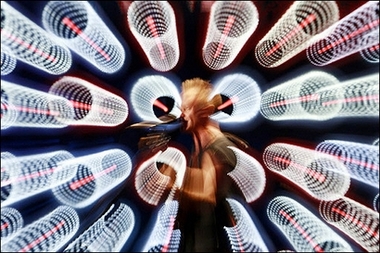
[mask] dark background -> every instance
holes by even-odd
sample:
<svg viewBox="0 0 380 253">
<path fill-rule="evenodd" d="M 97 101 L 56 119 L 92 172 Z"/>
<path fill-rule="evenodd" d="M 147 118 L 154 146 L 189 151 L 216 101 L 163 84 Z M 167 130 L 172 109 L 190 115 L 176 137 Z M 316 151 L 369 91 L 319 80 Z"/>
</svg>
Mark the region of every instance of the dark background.
<svg viewBox="0 0 380 253">
<path fill-rule="evenodd" d="M 372 73 L 379 73 L 379 63 L 368 63 L 357 53 L 323 67 L 317 67 L 310 64 L 304 51 L 278 67 L 274 68 L 264 68 L 255 60 L 254 49 L 259 40 L 266 34 L 294 1 L 253 1 L 259 11 L 259 25 L 232 64 L 223 70 L 217 71 L 209 69 L 203 62 L 201 52 L 207 27 L 208 12 L 202 10 L 200 1 L 169 1 L 175 11 L 180 47 L 180 60 L 176 67 L 167 73 L 160 73 L 151 68 L 142 50 L 128 28 L 125 10 L 121 10 L 118 1 L 92 1 L 91 3 L 105 22 L 125 47 L 130 56 L 128 65 L 116 74 L 103 74 L 73 54 L 75 60 L 70 70 L 64 74 L 81 77 L 122 97 L 131 105 L 128 91 L 133 85 L 134 78 L 143 71 L 164 75 L 173 74 L 181 80 L 196 77 L 211 79 L 221 73 L 227 73 L 241 67 L 248 68 L 256 78 L 262 92 L 274 86 L 279 81 L 309 70 L 322 70 L 332 73 L 340 80 L 346 80 Z M 226 129 L 247 141 L 252 146 L 252 153 L 260 162 L 265 148 L 272 143 L 282 141 L 313 148 L 322 141 L 328 139 L 336 139 L 371 144 L 379 137 L 379 126 L 378 117 L 342 118 L 323 121 L 298 120 L 273 122 L 266 119 L 259 114 L 251 125 Z M 116 127 L 72 126 L 62 129 L 36 129 L 16 127 L 1 131 L 2 139 L 1 145 L 2 151 L 8 151 L 18 155 L 42 152 L 60 147 L 73 152 L 112 145 L 124 145 L 137 162 L 139 158 L 137 143 L 143 133 L 124 128 L 139 121 L 138 117 L 131 111 L 126 122 Z M 280 234 L 267 219 L 265 211 L 268 201 L 275 196 L 283 194 L 294 197 L 316 213 L 317 202 L 304 194 L 297 186 L 266 170 L 267 174 L 267 186 L 263 195 L 255 202 L 249 205 L 263 226 L 263 235 L 267 235 L 273 243 L 272 250 L 286 249 L 290 245 L 283 239 L 278 239 Z M 60 77 L 47 74 L 18 61 L 16 69 L 10 74 L 1 78 L 45 91 Z M 133 203 L 142 215 L 142 220 L 147 220 L 156 209 L 141 202 L 135 194 L 131 178 L 113 195 L 104 199 L 104 203 L 97 204 L 97 215 L 110 201 L 123 199 Z M 42 27 L 40 17 L 45 1 L 10 1 L 9 3 Z M 353 180 L 348 195 L 371 207 L 373 198 L 378 190 Z M 362 5 L 367 1 L 337 1 L 341 19 Z M 189 137 L 183 134 L 172 135 L 173 145 L 180 145 L 189 150 L 191 149 Z M 136 235 L 139 239 L 146 231 L 143 223 Z M 359 247 L 351 240 L 343 235 L 355 247 Z M 188 7 L 193 2 L 193 11 Z"/>
</svg>

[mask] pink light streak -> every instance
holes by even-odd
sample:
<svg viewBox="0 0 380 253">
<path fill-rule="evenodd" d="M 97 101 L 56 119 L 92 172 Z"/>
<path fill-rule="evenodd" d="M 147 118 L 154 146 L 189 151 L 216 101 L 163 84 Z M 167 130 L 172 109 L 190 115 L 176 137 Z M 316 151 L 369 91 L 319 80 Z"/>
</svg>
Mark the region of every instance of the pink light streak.
<svg viewBox="0 0 380 253">
<path fill-rule="evenodd" d="M 45 175 L 53 173 L 56 170 L 61 169 L 58 167 L 54 168 L 50 168 L 46 170 L 42 171 L 38 171 L 33 173 L 9 180 L 3 181 L 1 183 L 1 187 L 17 182 L 25 181 L 26 180 L 39 177 Z"/>
<path fill-rule="evenodd" d="M 220 110 L 221 110 L 233 104 L 234 104 L 239 101 L 239 98 L 236 96 L 234 96 L 228 100 L 224 103 L 220 105 L 219 105 L 217 109 Z"/>
<path fill-rule="evenodd" d="M 56 62 L 57 60 L 57 59 L 50 55 L 46 53 L 32 45 L 15 36 L 7 31 L 3 29 L 1 30 L 1 34 L 6 36 L 20 45 L 25 47 L 26 48 L 52 62 Z"/>
<path fill-rule="evenodd" d="M 161 58 L 161 59 L 165 59 L 165 52 L 163 48 L 162 44 L 159 38 L 159 34 L 158 33 L 155 25 L 154 20 L 151 15 L 146 18 L 146 20 L 153 36 L 156 39 L 157 45 L 158 46 Z"/>
<path fill-rule="evenodd" d="M 366 232 L 370 233 L 373 237 L 378 237 L 378 231 L 374 231 L 369 227 L 362 222 L 356 218 L 350 215 L 343 211 L 333 207 L 332 210 L 332 211 L 337 213 L 343 216 L 349 220 L 353 222 L 359 226 L 361 228 L 363 228 Z"/>
<path fill-rule="evenodd" d="M 272 54 L 279 48 L 292 38 L 295 35 L 305 27 L 316 19 L 316 17 L 314 14 L 310 14 L 297 26 L 291 31 L 273 47 L 264 55 L 269 56 Z"/>
<path fill-rule="evenodd" d="M 298 224 L 296 220 L 295 220 L 288 214 L 285 211 L 281 210 L 280 209 L 279 213 L 284 216 L 287 220 L 291 222 L 292 224 L 301 234 L 312 246 L 315 250 L 315 251 L 320 252 L 324 252 L 324 250 L 315 242 L 314 241 L 304 229 Z"/>
<path fill-rule="evenodd" d="M 315 101 L 320 99 L 320 95 L 318 94 L 313 94 L 311 95 L 303 96 L 298 98 L 294 98 L 281 101 L 272 103 L 268 106 L 270 107 L 274 107 L 281 106 L 288 104 L 297 103 L 302 102 Z"/>
<path fill-rule="evenodd" d="M 88 111 L 91 110 L 92 105 L 73 100 L 70 100 L 71 105 L 76 108 L 86 110 Z M 104 108 L 99 108 L 99 112 L 106 114 L 112 115 L 114 112 L 114 110 L 106 108 L 102 107 Z"/>
<path fill-rule="evenodd" d="M 153 106 L 154 105 L 160 108 L 165 112 L 168 112 L 168 108 L 162 103 L 158 100 L 156 98 L 153 102 Z"/>
<path fill-rule="evenodd" d="M 326 179 L 326 177 L 322 174 L 308 168 L 299 164 L 297 164 L 287 159 L 286 159 L 279 157 L 275 157 L 274 159 L 275 161 L 279 161 L 286 164 L 291 165 L 303 171 L 304 171 L 311 176 L 321 182 L 324 182 Z"/>
<path fill-rule="evenodd" d="M 56 111 L 44 110 L 34 108 L 22 107 L 18 106 L 14 106 L 13 108 L 19 111 L 24 112 L 38 114 L 43 114 L 47 115 L 58 116 L 60 113 Z M 8 105 L 4 104 L 1 104 L 1 109 L 6 110 L 8 109 Z M 1 118 L 3 115 L 2 113 Z"/>
<path fill-rule="evenodd" d="M 63 24 L 68 26 L 71 29 L 77 34 L 85 40 L 91 46 L 97 51 L 108 61 L 110 60 L 110 56 L 100 47 L 92 40 L 86 35 L 85 35 L 81 29 L 72 22 L 69 18 L 65 17 L 62 21 Z"/>
<path fill-rule="evenodd" d="M 88 176 L 84 178 L 71 183 L 70 184 L 70 189 L 75 190 L 84 185 L 90 182 L 95 180 L 95 179 L 108 173 L 116 169 L 117 166 L 115 165 L 112 166 L 102 171 L 92 175 Z"/>
<path fill-rule="evenodd" d="M 379 25 L 379 19 L 377 20 L 370 22 L 372 23 L 367 24 L 363 27 L 343 37 L 335 42 L 333 42 L 329 45 L 326 46 L 319 50 L 318 51 L 319 54 L 321 54 L 330 49 L 360 34 Z"/>
<path fill-rule="evenodd" d="M 34 241 L 29 244 L 19 251 L 20 252 L 24 252 L 28 251 L 46 239 L 54 233 L 58 231 L 61 227 L 62 228 L 65 223 L 65 221 L 63 220 L 59 223 L 53 228 L 46 233 L 42 235 Z"/>
<path fill-rule="evenodd" d="M 367 168 L 369 168 L 375 170 L 379 170 L 379 166 L 358 160 L 357 159 L 349 158 L 341 156 L 334 156 L 341 160 L 347 162 L 354 164 L 355 164 L 366 167 Z"/>
<path fill-rule="evenodd" d="M 219 42 L 218 47 L 214 55 L 214 58 L 217 58 L 221 52 L 222 49 L 225 41 L 228 35 L 231 30 L 231 28 L 235 20 L 235 17 L 231 15 L 230 14 L 226 22 L 221 39 L 220 44 Z"/>
<path fill-rule="evenodd" d="M 322 103 L 323 106 L 331 105 L 332 104 L 345 103 L 358 102 L 363 101 L 367 101 L 374 100 L 375 102 L 379 102 L 379 96 L 378 94 L 376 95 L 372 95 L 356 97 L 341 99 L 325 102 Z"/>
<path fill-rule="evenodd" d="M 9 225 L 9 223 L 3 223 L 1 226 L 1 230 L 2 230 L 8 227 Z"/>
<path fill-rule="evenodd" d="M 369 48 L 371 49 L 368 50 L 373 51 L 378 50 L 380 47 L 378 43 L 377 45 L 375 45 Z"/>
<path fill-rule="evenodd" d="M 167 234 L 166 238 L 165 242 L 166 241 L 165 245 L 163 247 L 162 252 L 167 252 L 169 247 L 170 240 L 173 230 L 175 222 L 175 218 L 172 214 L 170 217 L 169 230 Z"/>
</svg>

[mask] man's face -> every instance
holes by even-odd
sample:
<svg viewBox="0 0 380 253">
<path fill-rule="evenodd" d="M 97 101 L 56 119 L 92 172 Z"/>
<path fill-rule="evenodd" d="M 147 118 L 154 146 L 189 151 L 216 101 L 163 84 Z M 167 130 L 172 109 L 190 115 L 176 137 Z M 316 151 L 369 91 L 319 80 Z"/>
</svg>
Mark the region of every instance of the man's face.
<svg viewBox="0 0 380 253">
<path fill-rule="evenodd" d="M 198 92 L 194 89 L 189 89 L 182 93 L 182 102 L 181 109 L 182 113 L 181 116 L 183 120 L 184 128 L 184 130 L 190 132 L 194 130 L 198 122 L 197 123 L 196 114 L 196 108 L 194 107 L 197 97 Z"/>
</svg>

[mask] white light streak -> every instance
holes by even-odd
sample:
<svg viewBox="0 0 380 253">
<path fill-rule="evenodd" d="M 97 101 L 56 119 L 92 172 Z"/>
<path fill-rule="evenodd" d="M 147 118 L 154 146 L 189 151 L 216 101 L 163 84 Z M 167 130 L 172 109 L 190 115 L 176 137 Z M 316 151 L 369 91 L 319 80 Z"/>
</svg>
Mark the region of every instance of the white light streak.
<svg viewBox="0 0 380 253">
<path fill-rule="evenodd" d="M 125 60 L 125 50 L 121 44 L 99 16 L 88 1 L 49 1 L 45 6 L 42 13 L 42 23 L 44 28 L 57 40 L 61 42 L 103 72 L 110 74 L 116 72 L 122 68 Z"/>
<path fill-rule="evenodd" d="M 249 214 L 242 204 L 235 200 L 231 198 L 226 198 L 227 201 L 231 208 L 233 214 L 233 218 L 236 224 L 231 227 L 223 227 L 227 234 L 231 247 L 232 252 L 269 252 L 269 251 L 259 231 L 256 227 L 251 218 Z"/>
<path fill-rule="evenodd" d="M 127 205 L 121 202 L 119 206 L 112 205 L 105 214 L 101 217 L 65 248 L 63 252 L 120 252 L 123 246 L 130 236 L 135 224 L 135 216 L 131 208 Z"/>
<path fill-rule="evenodd" d="M 351 180 L 350 175 L 345 165 L 337 158 L 331 155 L 326 154 L 310 149 L 290 144 L 282 143 L 273 143 L 265 148 L 263 155 L 263 160 L 268 169 L 288 179 L 300 187 L 311 196 L 320 200 L 333 200 L 345 195 L 349 188 Z"/>
<path fill-rule="evenodd" d="M 263 116 L 268 119 L 273 120 L 316 120 L 321 121 L 333 118 L 339 113 L 342 107 L 342 103 L 339 102 L 335 103 L 329 101 L 342 101 L 343 97 L 342 91 L 338 85 L 334 86 L 335 84 L 339 84 L 339 80 L 332 75 L 322 71 L 311 71 L 305 74 L 304 74 L 280 84 L 267 90 L 262 94 L 260 111 Z"/>
<path fill-rule="evenodd" d="M 77 174 L 68 181 L 52 189 L 52 191 L 58 201 L 64 204 L 72 206 L 76 208 L 83 208 L 91 204 L 110 191 L 129 176 L 132 167 L 130 156 L 125 151 L 118 149 L 112 149 L 74 158 L 60 165 L 77 168 Z"/>
<path fill-rule="evenodd" d="M 64 76 L 53 84 L 49 89 L 49 93 L 58 96 L 62 97 L 68 100 L 74 112 L 74 117 L 71 119 L 67 118 L 62 120 L 64 124 L 71 125 L 84 125 L 107 126 L 112 127 L 123 123 L 127 119 L 129 111 L 127 102 L 122 98 L 83 79 L 76 77 Z"/>
<path fill-rule="evenodd" d="M 79 218 L 77 213 L 72 207 L 66 206 L 59 206 L 50 213 L 23 228 L 9 241 L 2 246 L 2 252 L 54 252 L 58 250 L 74 236 L 79 227 Z"/>
<path fill-rule="evenodd" d="M 267 208 L 267 213 L 268 217 L 282 232 L 293 246 L 297 252 L 353 252 L 353 251 L 349 244 L 311 212 L 299 203 L 289 197 L 279 196 L 271 200 Z"/>
<path fill-rule="evenodd" d="M 179 91 L 175 84 L 169 79 L 163 76 L 157 75 L 149 75 L 138 79 L 134 85 L 131 91 L 130 97 L 132 106 L 136 113 L 142 120 L 149 121 L 159 122 L 161 121 L 155 114 L 153 109 L 154 103 L 158 98 L 163 97 L 168 97 L 174 99 L 174 104 L 173 108 L 168 108 L 168 114 L 171 114 L 178 118 L 181 114 L 180 107 L 182 101 L 180 95 Z"/>
<path fill-rule="evenodd" d="M 330 224 L 336 227 L 350 237 L 369 252 L 379 252 L 379 213 L 347 197 L 343 197 L 333 201 L 321 201 L 320 204 L 319 211 L 323 219 Z"/>
<path fill-rule="evenodd" d="M 51 38 L 47 32 L 11 6 L 5 1 L 1 1 L 1 13 L 2 17 L 1 24 L 1 45 L 7 46 L 18 60 L 22 61 L 31 66 L 42 70 L 50 74 L 59 75 L 65 73 L 70 69 L 72 62 L 72 58 L 70 50 L 65 46 L 59 44 L 56 40 Z"/>
<path fill-rule="evenodd" d="M 257 199 L 261 196 L 265 188 L 266 184 L 266 178 L 264 169 L 260 163 L 254 158 L 246 153 L 235 147 L 229 146 L 229 147 L 234 153 L 237 159 L 237 163 L 235 167 L 231 172 L 227 173 L 235 182 L 239 187 L 248 203 L 251 203 Z"/>
<path fill-rule="evenodd" d="M 14 69 L 16 68 L 17 62 L 16 58 L 10 49 L 6 46 L 2 44 L 1 45 L 1 75 L 7 75 L 13 72 Z"/>
<path fill-rule="evenodd" d="M 206 36 L 202 51 L 203 62 L 211 69 L 218 70 L 225 68 L 231 64 L 257 27 L 259 22 L 259 15 L 256 7 L 252 1 L 214 1 L 211 7 L 208 23 Z"/>
<path fill-rule="evenodd" d="M 24 220 L 20 212 L 16 209 L 12 207 L 1 207 L 1 245 L 2 245 L 12 238 L 17 232 L 23 228 L 24 224 Z"/>
<path fill-rule="evenodd" d="M 71 179 L 76 173 L 76 167 L 62 167 L 61 164 L 74 158 L 72 154 L 63 150 L 56 151 L 45 153 L 16 157 L 8 152 L 2 152 L 1 155 L 1 205 L 6 206 L 36 194 L 53 188 Z"/>
<path fill-rule="evenodd" d="M 167 200 L 172 200 L 175 193 L 182 185 L 185 172 L 186 168 L 186 158 L 183 153 L 179 150 L 173 147 L 169 147 L 164 151 L 160 151 L 155 155 L 144 162 L 137 168 L 135 179 L 135 187 L 139 195 L 142 199 L 148 203 L 153 205 L 157 205 L 162 198 L 165 190 L 170 182 L 170 177 L 161 173 L 158 167 L 158 163 L 161 163 L 172 168 L 176 173 L 176 178 L 174 184 L 171 189 L 170 193 Z"/>
<path fill-rule="evenodd" d="M 180 229 L 174 229 L 175 220 L 177 216 L 178 208 L 178 201 L 168 201 L 160 208 L 158 213 L 156 222 L 147 242 L 142 252 L 178 252 L 180 242 L 181 234 Z"/>
<path fill-rule="evenodd" d="M 270 30 L 258 43 L 255 48 L 255 55 L 258 62 L 263 66 L 269 68 L 273 68 L 278 66 L 289 60 L 302 51 L 307 48 L 308 44 L 313 38 L 316 35 L 325 30 L 337 21 L 339 20 L 339 11 L 337 3 L 334 1 L 295 1 Z"/>
<path fill-rule="evenodd" d="M 318 144 L 315 151 L 321 152 L 335 156 L 345 164 L 352 178 L 356 179 L 362 182 L 373 186 L 379 188 L 379 149 L 377 146 L 353 142 L 334 140 L 327 140 Z"/>
<path fill-rule="evenodd" d="M 16 126 L 19 127 L 55 128 L 62 128 L 68 126 L 65 121 L 69 121 L 73 118 L 74 114 L 73 108 L 70 104 L 68 100 L 59 96 L 51 94 L 6 81 L 1 80 L 1 129 L 5 129 Z"/>
<path fill-rule="evenodd" d="M 364 4 L 343 18 L 336 22 L 324 32 L 320 34 L 313 40 L 312 44 L 307 47 L 306 51 L 309 61 L 316 66 L 324 66 L 358 52 L 364 49 L 372 46 L 379 45 L 379 38 L 378 34 L 379 26 L 379 1 L 369 1 Z"/>
<path fill-rule="evenodd" d="M 213 91 L 211 95 L 211 99 L 215 94 L 220 94 L 226 96 L 229 100 L 233 107 L 231 115 L 226 113 L 221 110 L 213 115 L 212 114 L 211 118 L 219 122 L 224 123 L 230 123 L 243 122 L 248 121 L 255 117 L 259 113 L 260 107 L 260 101 L 261 91 L 259 86 L 256 81 L 247 75 L 240 73 L 233 74 L 229 74 L 217 81 L 214 85 Z M 229 103 L 228 101 L 225 103 Z"/>
<path fill-rule="evenodd" d="M 174 68 L 178 62 L 179 58 L 179 46 L 175 13 L 168 1 L 133 1 L 128 8 L 127 17 L 130 30 L 138 42 L 147 57 L 152 68 L 158 71 L 165 72 Z"/>
</svg>

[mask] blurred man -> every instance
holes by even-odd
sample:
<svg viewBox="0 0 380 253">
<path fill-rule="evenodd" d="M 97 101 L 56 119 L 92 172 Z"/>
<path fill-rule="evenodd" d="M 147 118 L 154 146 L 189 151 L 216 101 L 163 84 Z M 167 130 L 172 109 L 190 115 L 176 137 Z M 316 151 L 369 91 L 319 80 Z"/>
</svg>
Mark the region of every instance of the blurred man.
<svg viewBox="0 0 380 253">
<path fill-rule="evenodd" d="M 177 221 L 178 226 L 181 231 L 181 242 L 180 251 L 191 252 L 202 252 L 229 251 L 225 234 L 223 230 L 223 226 L 233 226 L 230 214 L 230 210 L 225 199 L 229 196 L 240 193 L 227 173 L 234 169 L 236 162 L 236 158 L 233 152 L 228 146 L 236 146 L 235 141 L 231 141 L 232 135 L 227 136 L 221 131 L 217 122 L 213 121 L 210 117 L 217 109 L 222 102 L 221 96 L 218 95 L 211 99 L 212 85 L 207 81 L 197 78 L 192 79 L 186 80 L 182 83 L 182 103 L 181 107 L 182 115 L 183 131 L 191 135 L 193 140 L 193 147 L 179 198 L 180 202 Z"/>
</svg>

